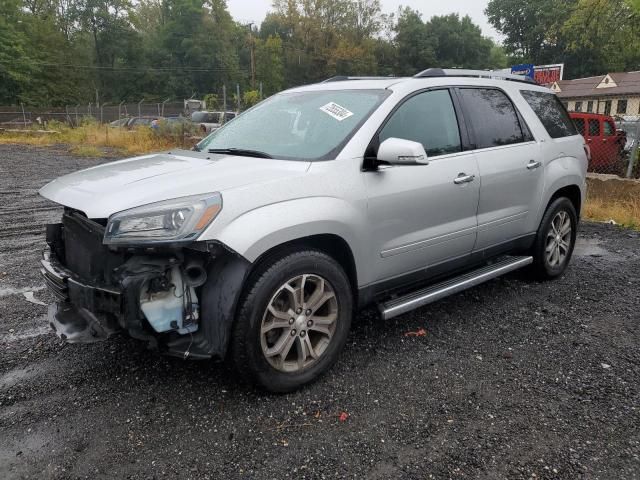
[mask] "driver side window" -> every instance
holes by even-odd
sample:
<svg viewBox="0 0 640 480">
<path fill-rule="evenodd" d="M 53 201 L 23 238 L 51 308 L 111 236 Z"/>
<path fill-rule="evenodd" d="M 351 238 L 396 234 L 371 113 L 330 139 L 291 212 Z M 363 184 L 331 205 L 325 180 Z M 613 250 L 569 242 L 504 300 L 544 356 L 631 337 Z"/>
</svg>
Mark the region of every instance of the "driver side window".
<svg viewBox="0 0 640 480">
<path fill-rule="evenodd" d="M 460 134 L 455 110 L 448 90 L 435 90 L 421 93 L 410 98 L 399 107 L 383 128 L 379 135 L 380 143 L 389 138 L 398 138 L 418 142 L 423 145 L 428 155 L 433 157 L 462 151 Z"/>
</svg>

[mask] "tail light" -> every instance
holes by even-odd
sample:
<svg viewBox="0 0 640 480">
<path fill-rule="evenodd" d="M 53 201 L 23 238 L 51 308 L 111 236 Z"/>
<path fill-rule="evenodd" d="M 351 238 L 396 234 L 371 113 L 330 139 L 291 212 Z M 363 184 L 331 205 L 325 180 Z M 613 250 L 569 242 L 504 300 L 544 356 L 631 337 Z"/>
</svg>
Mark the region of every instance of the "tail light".
<svg viewBox="0 0 640 480">
<path fill-rule="evenodd" d="M 591 161 L 591 151 L 590 147 L 586 144 L 584 144 L 583 147 L 586 155 L 589 162 Z"/>
</svg>

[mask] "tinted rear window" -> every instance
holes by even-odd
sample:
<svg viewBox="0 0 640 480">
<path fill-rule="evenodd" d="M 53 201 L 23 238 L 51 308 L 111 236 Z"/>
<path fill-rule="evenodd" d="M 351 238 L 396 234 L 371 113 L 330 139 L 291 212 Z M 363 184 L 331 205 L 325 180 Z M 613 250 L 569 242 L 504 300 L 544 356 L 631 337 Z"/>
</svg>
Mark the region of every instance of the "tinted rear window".
<svg viewBox="0 0 640 480">
<path fill-rule="evenodd" d="M 464 102 L 465 114 L 470 122 L 475 138 L 476 148 L 481 149 L 524 142 L 525 139 L 516 110 L 511 101 L 503 92 L 493 89 L 469 88 L 460 88 L 460 93 Z"/>
<path fill-rule="evenodd" d="M 577 131 L 575 126 L 564 107 L 555 94 L 543 92 L 526 90 L 521 92 L 522 95 L 537 115 L 541 121 L 548 133 L 553 138 L 558 138 L 576 135 Z"/>
</svg>

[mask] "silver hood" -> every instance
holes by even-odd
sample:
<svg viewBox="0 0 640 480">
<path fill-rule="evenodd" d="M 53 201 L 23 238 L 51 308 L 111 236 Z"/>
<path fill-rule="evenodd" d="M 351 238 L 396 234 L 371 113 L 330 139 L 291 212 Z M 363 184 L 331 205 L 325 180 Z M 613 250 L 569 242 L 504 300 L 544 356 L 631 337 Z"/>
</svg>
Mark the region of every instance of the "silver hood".
<svg viewBox="0 0 640 480">
<path fill-rule="evenodd" d="M 137 157 L 105 164 L 63 176 L 44 186 L 39 193 L 44 197 L 62 205 L 83 211 L 89 218 L 107 218 L 114 213 L 147 204 L 180 197 L 207 193 L 224 191 L 249 184 L 259 184 L 305 174 L 309 167 L 309 162 L 244 157 L 185 151 L 177 151 Z"/>
</svg>

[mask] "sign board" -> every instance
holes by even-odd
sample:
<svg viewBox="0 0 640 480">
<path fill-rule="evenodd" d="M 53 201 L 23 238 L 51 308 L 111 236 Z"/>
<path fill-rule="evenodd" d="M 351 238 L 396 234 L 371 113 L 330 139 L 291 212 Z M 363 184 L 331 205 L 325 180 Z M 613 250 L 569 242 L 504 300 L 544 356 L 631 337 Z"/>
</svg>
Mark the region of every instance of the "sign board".
<svg viewBox="0 0 640 480">
<path fill-rule="evenodd" d="M 535 66 L 531 64 L 523 64 L 519 65 L 516 65 L 511 68 L 511 74 L 526 76 L 534 80 L 538 85 L 547 85 L 563 79 L 564 64 L 559 64 Z"/>
<path fill-rule="evenodd" d="M 534 68 L 535 68 L 533 64 L 519 64 L 521 65 L 516 65 L 511 68 L 511 73 L 517 75 L 525 76 L 531 78 L 533 81 L 534 77 Z"/>
<path fill-rule="evenodd" d="M 537 84 L 541 85 L 545 85 L 554 83 L 563 79 L 564 64 L 556 64 L 552 65 L 535 66 L 534 80 Z"/>
</svg>

